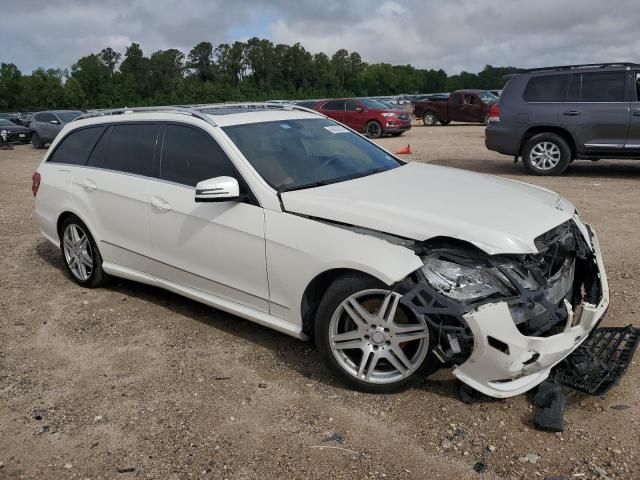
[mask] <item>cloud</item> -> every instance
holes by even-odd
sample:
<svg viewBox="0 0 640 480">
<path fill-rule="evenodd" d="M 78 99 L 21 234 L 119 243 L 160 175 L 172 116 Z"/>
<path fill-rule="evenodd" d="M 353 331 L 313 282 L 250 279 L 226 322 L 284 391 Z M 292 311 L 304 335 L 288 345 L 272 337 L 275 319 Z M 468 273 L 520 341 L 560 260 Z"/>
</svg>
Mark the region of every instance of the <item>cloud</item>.
<svg viewBox="0 0 640 480">
<path fill-rule="evenodd" d="M 321 51 L 330 54 L 341 48 L 359 52 L 365 61 L 372 63 L 412 64 L 419 67 L 443 68 L 450 73 L 479 70 L 486 64 L 528 67 L 554 64 L 634 60 L 640 50 L 640 36 L 636 33 L 637 0 L 602 2 L 598 0 L 514 0 L 507 2 L 500 0 L 387 0 L 377 3 L 366 0 L 296 0 L 233 0 L 90 0 L 23 0 L 19 2 L 7 2 L 2 8 L 3 23 L 0 32 L 0 61 L 14 63 L 27 72 L 38 66 L 67 68 L 80 57 L 109 46 L 122 52 L 130 42 L 139 42 L 147 55 L 158 49 L 179 48 L 186 52 L 201 40 L 216 43 L 244 40 L 254 35 L 268 38 L 277 43 L 300 43 L 312 53 Z"/>
</svg>

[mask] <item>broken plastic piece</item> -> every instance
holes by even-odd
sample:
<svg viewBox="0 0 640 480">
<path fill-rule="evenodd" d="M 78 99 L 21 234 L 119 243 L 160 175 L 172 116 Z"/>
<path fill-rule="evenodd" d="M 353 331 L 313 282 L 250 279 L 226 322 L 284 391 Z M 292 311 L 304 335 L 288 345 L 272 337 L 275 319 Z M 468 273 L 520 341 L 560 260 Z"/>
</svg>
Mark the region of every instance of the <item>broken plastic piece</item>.
<svg viewBox="0 0 640 480">
<path fill-rule="evenodd" d="M 556 432 L 560 432 L 564 431 L 563 420 L 564 411 L 566 404 L 561 385 L 557 383 L 545 381 L 539 386 L 534 399 L 534 403 L 536 407 L 533 423 L 537 429 L 545 431 Z"/>
<path fill-rule="evenodd" d="M 552 375 L 554 380 L 575 390 L 592 395 L 601 395 L 617 384 L 630 363 L 640 341 L 640 328 L 629 325 L 625 327 L 608 327 L 594 329 L 588 338 L 576 350 L 554 369 Z"/>
</svg>

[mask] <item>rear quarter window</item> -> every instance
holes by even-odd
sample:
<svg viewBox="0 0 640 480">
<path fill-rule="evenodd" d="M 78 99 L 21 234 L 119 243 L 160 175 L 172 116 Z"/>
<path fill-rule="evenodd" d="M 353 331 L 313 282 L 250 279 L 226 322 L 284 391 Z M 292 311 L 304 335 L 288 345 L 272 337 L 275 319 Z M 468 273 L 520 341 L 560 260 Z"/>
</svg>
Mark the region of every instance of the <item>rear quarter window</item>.
<svg viewBox="0 0 640 480">
<path fill-rule="evenodd" d="M 75 130 L 70 133 L 61 141 L 47 161 L 51 163 L 60 163 L 76 165 L 85 165 L 96 143 L 104 131 L 106 127 L 102 126 L 97 126 Z"/>
<path fill-rule="evenodd" d="M 560 102 L 564 101 L 568 86 L 570 75 L 566 74 L 552 75 L 538 76 L 530 78 L 524 91 L 523 95 L 523 99 L 528 102 Z"/>
</svg>

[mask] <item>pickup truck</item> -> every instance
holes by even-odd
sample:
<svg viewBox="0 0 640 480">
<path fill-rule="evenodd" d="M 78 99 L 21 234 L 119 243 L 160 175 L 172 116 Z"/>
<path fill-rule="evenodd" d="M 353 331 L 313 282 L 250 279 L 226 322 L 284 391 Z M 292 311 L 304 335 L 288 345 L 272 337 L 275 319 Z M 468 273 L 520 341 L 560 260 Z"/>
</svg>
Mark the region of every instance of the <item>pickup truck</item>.
<svg viewBox="0 0 640 480">
<path fill-rule="evenodd" d="M 476 90 L 466 89 L 454 91 L 449 96 L 441 95 L 434 96 L 429 99 L 424 101 L 416 102 L 414 106 L 414 114 L 416 118 L 424 121 L 425 126 L 434 126 L 438 121 L 443 125 L 448 125 L 451 121 L 477 123 L 487 123 L 489 111 L 490 107 L 499 100 L 497 96 L 486 90 Z"/>
</svg>

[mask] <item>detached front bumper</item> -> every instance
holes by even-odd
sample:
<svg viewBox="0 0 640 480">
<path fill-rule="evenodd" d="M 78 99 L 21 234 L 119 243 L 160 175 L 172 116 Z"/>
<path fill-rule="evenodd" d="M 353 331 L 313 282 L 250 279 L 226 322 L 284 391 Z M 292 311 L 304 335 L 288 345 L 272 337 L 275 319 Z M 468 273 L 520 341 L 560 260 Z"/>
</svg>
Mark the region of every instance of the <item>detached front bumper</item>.
<svg viewBox="0 0 640 480">
<path fill-rule="evenodd" d="M 568 317 L 566 325 L 562 332 L 548 337 L 525 336 L 518 330 L 506 302 L 485 304 L 465 314 L 464 318 L 473 334 L 473 350 L 469 358 L 461 365 L 455 368 L 453 372 L 458 379 L 475 389 L 487 395 L 498 398 L 505 398 L 521 394 L 536 386 L 548 377 L 552 368 L 566 357 L 585 341 L 592 329 L 598 324 L 605 314 L 609 303 L 609 290 L 598 241 L 594 233 L 587 227 L 581 229 L 585 237 L 589 240 L 597 267 L 602 293 L 601 300 L 597 305 L 583 303 L 579 320 L 574 321 L 575 311 L 567 301 Z"/>
</svg>

